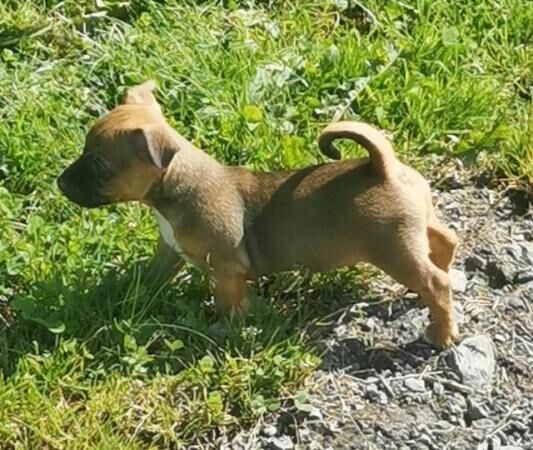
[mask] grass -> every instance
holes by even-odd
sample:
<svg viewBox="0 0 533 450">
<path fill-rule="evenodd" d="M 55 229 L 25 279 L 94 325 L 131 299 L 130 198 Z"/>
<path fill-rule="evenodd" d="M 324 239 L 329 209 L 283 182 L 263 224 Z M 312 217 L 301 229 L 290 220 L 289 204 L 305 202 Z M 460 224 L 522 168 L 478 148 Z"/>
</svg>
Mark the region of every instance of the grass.
<svg viewBox="0 0 533 450">
<path fill-rule="evenodd" d="M 193 269 L 183 272 L 174 284 L 158 289 L 143 280 L 141 273 L 155 246 L 156 226 L 150 212 L 137 205 L 124 205 L 83 212 L 65 200 L 55 187 L 55 176 L 80 153 L 84 133 L 92 120 L 116 104 L 124 87 L 151 77 L 159 82 L 158 96 L 170 121 L 180 132 L 223 162 L 265 169 L 296 167 L 320 161 L 315 142 L 319 129 L 336 117 L 364 119 L 390 131 L 401 158 L 424 170 L 431 166 L 430 153 L 460 156 L 468 164 L 504 177 L 531 181 L 533 174 L 531 79 L 533 6 L 520 0 L 432 1 L 339 1 L 300 0 L 273 7 L 274 2 L 97 1 L 9 0 L 0 3 L 0 378 L 0 448 L 97 449 L 181 448 L 196 442 L 210 442 L 225 432 L 249 424 L 295 398 L 306 376 L 318 365 L 319 356 L 303 333 L 304 324 L 332 312 L 325 299 L 338 296 L 340 291 L 364 289 L 364 278 L 345 271 L 327 276 L 282 275 L 261 286 L 255 313 L 242 323 L 226 322 L 224 338 L 211 331 L 216 321 L 207 278 Z M 359 154 L 358 149 L 344 147 L 346 155 Z"/>
</svg>

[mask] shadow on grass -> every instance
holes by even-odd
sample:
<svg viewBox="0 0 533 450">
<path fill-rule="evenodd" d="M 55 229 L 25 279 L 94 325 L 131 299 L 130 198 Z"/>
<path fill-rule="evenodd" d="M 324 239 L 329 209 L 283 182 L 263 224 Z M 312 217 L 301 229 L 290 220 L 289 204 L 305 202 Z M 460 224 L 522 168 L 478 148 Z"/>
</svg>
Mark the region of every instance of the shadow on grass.
<svg viewBox="0 0 533 450">
<path fill-rule="evenodd" d="M 83 354 L 87 373 L 104 374 L 111 370 L 128 375 L 175 374 L 207 356 L 224 358 L 224 354 L 248 358 L 259 351 L 289 343 L 301 345 L 324 357 L 323 370 L 353 370 L 370 375 L 388 369 L 393 370 L 398 362 L 417 365 L 429 357 L 430 348 L 419 340 L 393 350 L 375 348 L 357 337 L 339 340 L 333 348 L 322 350 L 320 343 L 327 338 L 334 338 L 340 317 L 345 321 L 351 321 L 351 307 L 369 288 L 351 271 L 325 275 L 287 273 L 261 280 L 256 288 L 257 294 L 250 315 L 243 319 L 221 319 L 217 314 L 206 276 L 190 267 L 181 271 L 172 283 L 156 284 L 146 278 L 146 263 L 129 263 L 124 270 L 112 269 L 93 287 L 83 274 L 68 284 L 60 272 L 46 282 L 32 286 L 26 294 L 18 296 L 11 302 L 17 313 L 12 325 L 3 332 L 0 347 L 0 364 L 5 377 L 16 371 L 18 360 L 28 355 L 45 355 L 64 350 L 64 342 L 75 342 L 77 352 Z M 370 304 L 369 315 L 385 321 L 396 318 L 417 306 L 412 302 L 402 302 L 402 307 L 391 314 L 390 308 L 372 299 L 364 298 Z M 316 323 L 324 322 L 325 317 L 327 324 L 321 325 L 319 334 L 314 332 Z"/>
<path fill-rule="evenodd" d="M 88 367 L 112 368 L 127 372 L 135 369 L 133 360 L 123 359 L 142 348 L 157 353 L 157 348 L 166 338 L 170 342 L 180 338 L 186 351 L 183 359 L 175 360 L 174 366 L 186 364 L 200 349 L 204 353 L 213 349 L 216 343 L 206 333 L 208 325 L 214 318 L 213 308 L 204 306 L 204 299 L 208 298 L 208 284 L 199 273 L 181 273 L 176 283 L 157 286 L 143 275 L 147 268 L 146 263 L 128 263 L 123 270 L 111 269 L 95 286 L 84 273 L 65 284 L 61 271 L 45 282 L 23 289 L 23 294 L 16 295 L 11 304 L 16 313 L 14 322 L 4 333 L 4 344 L 0 350 L 3 372 L 9 374 L 14 370 L 18 359 L 28 353 L 44 354 L 58 348 L 60 341 L 75 340 L 91 355 Z M 157 367 L 157 359 L 150 358 L 150 366 Z M 178 342 L 169 347 L 177 351 Z"/>
<path fill-rule="evenodd" d="M 128 374 L 152 372 L 175 373 L 207 355 L 217 356 L 227 352 L 246 357 L 254 352 L 288 341 L 300 341 L 305 317 L 312 312 L 312 308 L 300 308 L 294 299 L 283 298 L 277 302 L 273 300 L 254 302 L 253 313 L 244 319 L 221 319 L 217 314 L 206 276 L 190 267 L 181 271 L 172 283 L 156 285 L 145 277 L 147 267 L 145 263 L 129 263 L 124 270 L 111 269 L 95 286 L 84 273 L 65 284 L 61 271 L 45 282 L 23 289 L 11 300 L 11 307 L 15 312 L 12 324 L 3 330 L 0 346 L 0 363 L 4 375 L 8 376 L 16 370 L 18 361 L 26 355 L 44 355 L 60 350 L 62 342 L 75 341 L 78 348 L 87 355 L 86 366 L 89 371 L 116 370 Z M 287 291 L 282 287 L 291 277 L 285 276 L 259 287 L 261 297 L 278 288 Z"/>
</svg>

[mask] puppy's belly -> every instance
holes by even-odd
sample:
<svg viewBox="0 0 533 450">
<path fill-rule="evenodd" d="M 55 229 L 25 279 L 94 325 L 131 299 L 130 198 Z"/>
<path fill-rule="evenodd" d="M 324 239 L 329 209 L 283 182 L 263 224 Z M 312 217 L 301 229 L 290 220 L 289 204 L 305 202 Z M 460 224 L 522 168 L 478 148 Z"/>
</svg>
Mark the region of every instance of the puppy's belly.
<svg viewBox="0 0 533 450">
<path fill-rule="evenodd" d="M 331 239 L 330 236 L 320 238 L 315 236 L 305 240 L 305 233 L 295 236 L 287 237 L 281 229 L 280 231 L 274 234 L 278 237 L 270 239 L 263 236 L 258 241 L 252 238 L 247 241 L 251 253 L 255 276 L 297 269 L 305 268 L 313 272 L 325 272 L 347 266 L 352 266 L 366 259 L 360 245 L 356 245 L 353 238 L 339 239 Z"/>
<path fill-rule="evenodd" d="M 194 265 L 195 263 L 186 255 L 181 247 L 175 237 L 174 231 L 171 225 L 167 219 L 157 210 L 153 208 L 154 213 L 158 222 L 159 226 L 160 233 L 163 239 L 168 246 L 173 249 L 185 260 L 190 263 Z"/>
</svg>

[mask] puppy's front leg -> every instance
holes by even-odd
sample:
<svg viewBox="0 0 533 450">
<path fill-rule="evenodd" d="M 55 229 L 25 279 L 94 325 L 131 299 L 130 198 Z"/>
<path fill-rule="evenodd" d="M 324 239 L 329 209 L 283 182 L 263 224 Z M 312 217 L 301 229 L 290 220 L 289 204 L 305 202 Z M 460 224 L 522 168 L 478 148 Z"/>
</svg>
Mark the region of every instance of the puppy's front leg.
<svg viewBox="0 0 533 450">
<path fill-rule="evenodd" d="M 246 313 L 249 307 L 248 288 L 246 281 L 246 277 L 242 274 L 237 272 L 220 272 L 215 271 L 214 275 L 215 281 L 215 298 L 219 311 L 223 313 L 233 313 L 241 315 Z"/>
<path fill-rule="evenodd" d="M 184 264 L 184 260 L 180 257 L 178 253 L 165 242 L 161 235 L 159 235 L 156 251 L 149 265 L 147 272 L 147 279 L 156 281 L 162 283 L 168 281 L 181 269 Z"/>
</svg>

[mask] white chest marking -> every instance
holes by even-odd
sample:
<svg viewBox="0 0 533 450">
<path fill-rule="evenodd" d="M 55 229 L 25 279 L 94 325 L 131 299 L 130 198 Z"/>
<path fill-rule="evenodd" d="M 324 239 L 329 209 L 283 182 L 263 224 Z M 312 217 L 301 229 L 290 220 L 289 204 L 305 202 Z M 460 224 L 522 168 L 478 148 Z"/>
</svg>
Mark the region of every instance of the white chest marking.
<svg viewBox="0 0 533 450">
<path fill-rule="evenodd" d="M 155 209 L 153 209 L 154 212 L 159 225 L 160 234 L 167 245 L 175 250 L 181 256 L 188 260 L 188 258 L 184 254 L 175 237 L 174 231 L 171 225 L 168 221 L 160 212 Z"/>
</svg>

